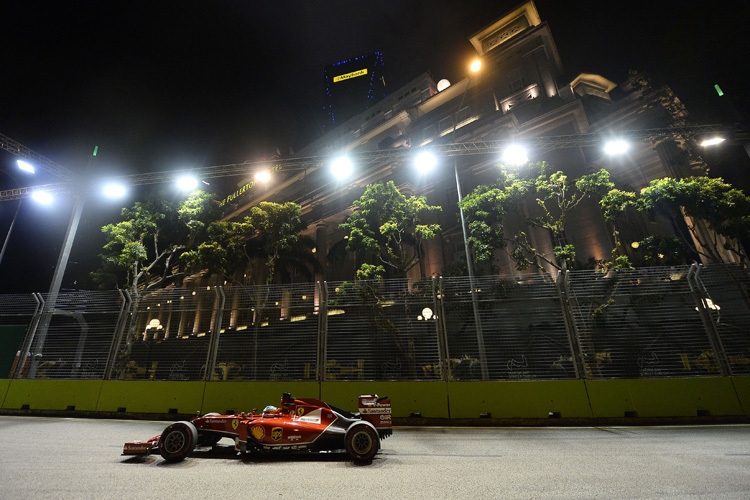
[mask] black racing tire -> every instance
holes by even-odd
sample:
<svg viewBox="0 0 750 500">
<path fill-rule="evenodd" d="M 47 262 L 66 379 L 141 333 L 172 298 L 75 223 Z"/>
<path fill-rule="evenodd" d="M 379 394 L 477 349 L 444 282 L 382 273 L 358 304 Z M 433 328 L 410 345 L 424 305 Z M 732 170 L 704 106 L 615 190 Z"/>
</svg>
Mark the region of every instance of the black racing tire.
<svg viewBox="0 0 750 500">
<path fill-rule="evenodd" d="M 355 424 L 348 429 L 345 438 L 345 445 L 346 451 L 350 458 L 357 462 L 367 462 L 371 461 L 378 451 L 380 446 L 380 441 L 377 432 L 371 426 L 364 424 Z"/>
<path fill-rule="evenodd" d="M 160 454 L 167 462 L 175 462 L 180 461 L 187 457 L 194 449 L 198 440 L 198 433 L 196 428 L 191 422 L 181 421 L 169 425 L 162 433 L 159 439 L 158 448 Z"/>
</svg>

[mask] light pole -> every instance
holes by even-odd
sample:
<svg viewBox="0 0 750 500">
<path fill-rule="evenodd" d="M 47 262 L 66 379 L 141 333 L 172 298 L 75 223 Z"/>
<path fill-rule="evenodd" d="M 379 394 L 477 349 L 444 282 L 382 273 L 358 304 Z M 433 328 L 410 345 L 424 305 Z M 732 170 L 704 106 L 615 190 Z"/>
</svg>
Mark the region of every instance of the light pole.
<svg viewBox="0 0 750 500">
<path fill-rule="evenodd" d="M 475 323 L 479 355 L 482 380 L 488 380 L 489 376 L 488 371 L 481 319 L 479 312 L 477 293 L 477 288 L 475 282 L 475 278 L 468 240 L 468 235 L 464 212 L 461 206 L 462 196 L 459 174 L 457 166 L 457 158 L 454 156 L 454 171 L 456 183 L 460 218 L 464 245 L 467 268 L 470 282 L 473 314 Z M 455 143 L 455 136 L 458 123 L 458 118 L 471 82 L 471 72 L 467 79 L 467 83 L 453 120 L 452 142 Z M 481 63 L 478 59 L 473 61 L 470 68 L 472 73 L 478 72 L 481 67 Z"/>
<path fill-rule="evenodd" d="M 0 251 L 0 265 L 2 261 L 7 248 L 8 242 L 11 235 L 23 200 L 20 198 L 18 203 L 3 243 L 2 248 Z M 31 174 L 34 174 L 34 168 L 29 164 L 20 160 L 17 160 L 18 168 Z M 15 177 L 6 171 L 6 173 L 16 185 L 16 187 L 20 187 Z"/>
</svg>

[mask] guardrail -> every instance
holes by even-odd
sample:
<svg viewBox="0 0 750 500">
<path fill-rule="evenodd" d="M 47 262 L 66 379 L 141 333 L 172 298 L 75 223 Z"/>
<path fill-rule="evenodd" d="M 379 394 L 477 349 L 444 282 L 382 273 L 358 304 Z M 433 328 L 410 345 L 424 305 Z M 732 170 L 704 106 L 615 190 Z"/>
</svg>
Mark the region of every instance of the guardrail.
<svg viewBox="0 0 750 500">
<path fill-rule="evenodd" d="M 409 280 L 326 282 L 247 287 L 168 288 L 133 296 L 124 291 L 60 293 L 54 304 L 47 304 L 45 294 L 0 295 L 0 325 L 25 325 L 26 331 L 9 375 L 13 379 L 68 379 L 118 381 L 353 382 L 376 381 L 548 381 L 730 376 L 750 374 L 750 275 L 744 267 L 726 265 L 694 265 L 609 271 L 567 271 L 554 278 L 542 274 L 481 276 L 471 281 L 462 277 Z"/>
</svg>

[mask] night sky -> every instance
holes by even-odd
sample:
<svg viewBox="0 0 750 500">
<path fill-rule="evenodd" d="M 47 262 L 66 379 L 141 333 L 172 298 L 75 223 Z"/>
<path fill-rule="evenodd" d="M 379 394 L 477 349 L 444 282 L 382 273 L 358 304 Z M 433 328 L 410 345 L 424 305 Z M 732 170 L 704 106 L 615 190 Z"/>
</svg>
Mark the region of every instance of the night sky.
<svg viewBox="0 0 750 500">
<path fill-rule="evenodd" d="M 189 2 L 87 1 L 67 2 L 4 0 L 1 36 L 2 48 L 0 132 L 71 170 L 82 171 L 90 164 L 91 151 L 99 146 L 93 173 L 124 174 L 241 162 L 297 150 L 320 135 L 324 66 L 377 50 L 384 53 L 386 89 L 392 91 L 426 71 L 436 79 L 461 80 L 474 51 L 467 38 L 521 3 L 514 1 L 481 1 L 279 2 L 219 1 Z M 750 8 L 704 2 L 694 8 L 683 2 L 568 2 L 540 0 L 535 3 L 542 19 L 549 23 L 569 81 L 582 72 L 597 73 L 617 83 L 624 80 L 630 68 L 647 72 L 658 82 L 668 83 L 687 105 L 697 123 L 730 122 L 729 99 L 744 117 L 750 108 L 744 77 L 750 45 L 746 24 Z M 29 201 L 23 202 L 8 251 L 0 267 L 0 293 L 46 291 L 72 205 L 62 200 L 52 208 L 36 207 Z M 97 265 L 96 249 L 103 241 L 96 229 L 118 217 L 119 206 L 88 202 L 63 287 L 91 287 L 84 277 Z M 3 171 L 10 171 L 21 186 L 58 181 L 44 176 L 32 178 L 16 172 L 15 157 L 5 152 L 0 153 L 0 190 L 15 186 Z M 0 202 L 0 245 L 3 240 L 18 202 Z M 727 95 L 719 100 L 712 85 L 719 84 Z"/>
</svg>

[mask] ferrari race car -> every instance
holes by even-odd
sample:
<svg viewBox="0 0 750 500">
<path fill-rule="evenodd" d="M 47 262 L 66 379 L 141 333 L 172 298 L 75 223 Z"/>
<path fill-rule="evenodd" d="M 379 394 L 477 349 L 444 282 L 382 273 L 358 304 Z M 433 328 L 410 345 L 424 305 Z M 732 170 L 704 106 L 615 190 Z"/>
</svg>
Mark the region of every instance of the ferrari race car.
<svg viewBox="0 0 750 500">
<path fill-rule="evenodd" d="M 240 452 L 283 452 L 344 450 L 353 461 L 369 462 L 379 450 L 381 441 L 392 434 L 391 403 L 389 398 L 375 395 L 359 395 L 359 413 L 352 413 L 336 408 L 316 399 L 296 399 L 289 393 L 283 393 L 280 408 L 269 406 L 259 413 L 253 412 L 228 415 L 209 413 L 191 420 L 176 422 L 166 427 L 162 434 L 143 442 L 137 441 L 125 443 L 122 455 L 147 455 L 158 452 L 166 461 L 173 462 L 183 460 L 198 446 L 214 446 L 223 438 L 230 438 L 234 440 L 236 450 Z"/>
</svg>

